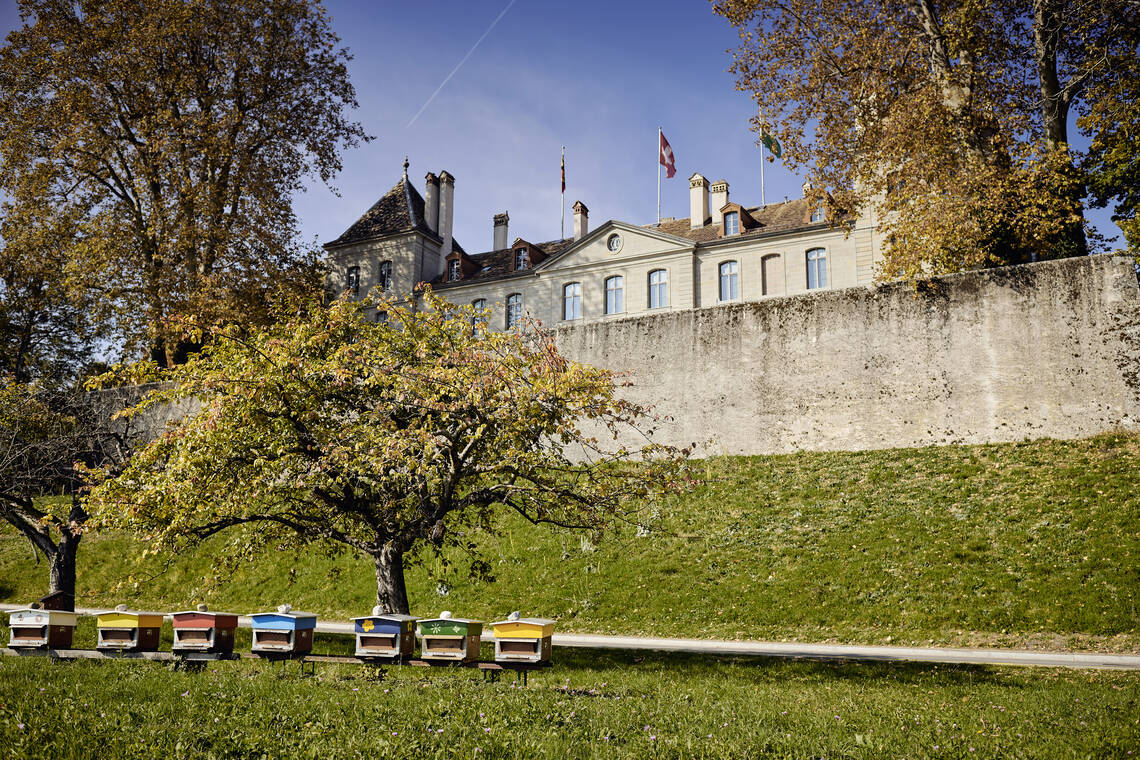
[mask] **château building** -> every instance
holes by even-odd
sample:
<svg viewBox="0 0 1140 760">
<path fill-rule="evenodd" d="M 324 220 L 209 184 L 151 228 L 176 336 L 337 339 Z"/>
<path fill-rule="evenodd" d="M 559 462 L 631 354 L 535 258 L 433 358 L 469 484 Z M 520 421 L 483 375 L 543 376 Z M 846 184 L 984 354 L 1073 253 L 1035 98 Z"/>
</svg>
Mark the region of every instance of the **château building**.
<svg viewBox="0 0 1140 760">
<path fill-rule="evenodd" d="M 695 172 L 690 178 L 690 217 L 643 225 L 611 219 L 591 229 L 586 204 L 575 202 L 572 238 L 533 241 L 510 237 L 508 213 L 493 215 L 491 250 L 469 253 L 452 236 L 455 178 L 446 171 L 427 174 L 422 196 L 408 179 L 406 161 L 402 178 L 338 238 L 325 245 L 329 257 L 331 290 L 361 297 L 371 292 L 411 293 L 417 284 L 425 281 L 450 302 L 489 308 L 488 325 L 503 330 L 525 315 L 550 326 L 627 317 L 668 310 L 685 310 L 871 283 L 880 247 L 873 221 L 867 214 L 835 226 L 804 198 L 748 207 L 731 200 L 727 180 L 712 182 Z"/>
</svg>

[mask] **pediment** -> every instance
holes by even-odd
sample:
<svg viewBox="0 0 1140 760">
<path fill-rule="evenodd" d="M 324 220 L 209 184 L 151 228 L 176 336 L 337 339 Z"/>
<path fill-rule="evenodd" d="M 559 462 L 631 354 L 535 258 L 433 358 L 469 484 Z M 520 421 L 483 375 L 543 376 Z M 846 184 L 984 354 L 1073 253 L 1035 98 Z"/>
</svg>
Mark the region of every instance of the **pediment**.
<svg viewBox="0 0 1140 760">
<path fill-rule="evenodd" d="M 652 229 L 610 220 L 605 223 L 555 257 L 535 268 L 542 271 L 551 271 L 636 259 L 648 256 L 692 250 L 696 244 L 692 241 Z M 611 241 L 616 235 L 618 240 L 616 251 L 611 249 Z"/>
</svg>

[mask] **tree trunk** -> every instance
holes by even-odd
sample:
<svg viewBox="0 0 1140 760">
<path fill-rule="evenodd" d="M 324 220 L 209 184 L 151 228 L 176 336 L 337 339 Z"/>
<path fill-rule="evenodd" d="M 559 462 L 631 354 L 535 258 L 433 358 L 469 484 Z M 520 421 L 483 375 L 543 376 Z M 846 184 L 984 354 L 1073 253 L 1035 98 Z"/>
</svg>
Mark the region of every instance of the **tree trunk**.
<svg viewBox="0 0 1140 760">
<path fill-rule="evenodd" d="M 382 608 L 382 612 L 409 614 L 409 608 L 402 561 L 403 550 L 388 542 L 374 558 L 377 586 L 377 604 Z"/>
<path fill-rule="evenodd" d="M 50 594 L 63 593 L 63 609 L 74 612 L 75 604 L 76 570 L 76 554 L 82 535 L 81 533 L 73 533 L 65 529 L 53 555 L 49 556 L 50 568 Z"/>
</svg>

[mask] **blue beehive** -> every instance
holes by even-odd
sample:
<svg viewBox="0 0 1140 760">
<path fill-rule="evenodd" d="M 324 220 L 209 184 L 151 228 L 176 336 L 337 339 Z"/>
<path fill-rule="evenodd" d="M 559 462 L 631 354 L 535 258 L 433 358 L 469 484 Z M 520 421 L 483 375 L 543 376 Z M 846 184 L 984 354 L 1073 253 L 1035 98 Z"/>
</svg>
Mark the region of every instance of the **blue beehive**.
<svg viewBox="0 0 1140 760">
<path fill-rule="evenodd" d="M 356 640 L 355 655 L 359 658 L 381 658 L 388 659 L 411 658 L 415 645 L 415 624 L 417 620 L 415 616 L 393 613 L 381 614 L 381 606 L 373 607 L 372 615 L 352 618 Z"/>
<path fill-rule="evenodd" d="M 276 612 L 251 614 L 253 635 L 252 653 L 271 656 L 300 657 L 311 652 L 315 627 L 317 618 L 315 614 L 300 612 L 293 612 L 290 605 L 281 605 Z"/>
</svg>

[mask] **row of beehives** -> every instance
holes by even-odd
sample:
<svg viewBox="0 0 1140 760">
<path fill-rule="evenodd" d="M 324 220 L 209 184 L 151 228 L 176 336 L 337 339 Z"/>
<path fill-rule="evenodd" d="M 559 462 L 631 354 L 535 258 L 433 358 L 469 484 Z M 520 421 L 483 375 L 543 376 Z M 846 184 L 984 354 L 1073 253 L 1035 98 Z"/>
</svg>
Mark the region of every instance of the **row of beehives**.
<svg viewBox="0 0 1140 760">
<path fill-rule="evenodd" d="M 478 620 L 455 618 L 445 611 L 436 619 L 419 619 L 411 615 L 383 614 L 375 607 L 372 615 L 353 618 L 356 646 L 355 655 L 361 659 L 398 660 L 410 658 L 414 653 L 417 622 L 421 641 L 421 659 L 464 663 L 478 660 L 483 623 Z M 276 612 L 252 614 L 252 653 L 269 657 L 302 657 L 311 652 L 317 616 L 295 611 L 283 604 Z M 237 614 L 208 611 L 203 604 L 196 609 L 173 614 L 173 652 L 178 653 L 204 652 L 225 655 L 233 653 Z M 537 618 L 521 618 L 517 612 L 502 621 L 491 623 L 495 639 L 495 661 L 542 663 L 550 661 L 553 620 Z M 97 615 L 98 650 L 157 652 L 164 614 L 130 611 L 122 604 L 115 610 Z M 71 648 L 77 613 L 57 610 L 27 609 L 10 613 L 10 648 Z"/>
</svg>

